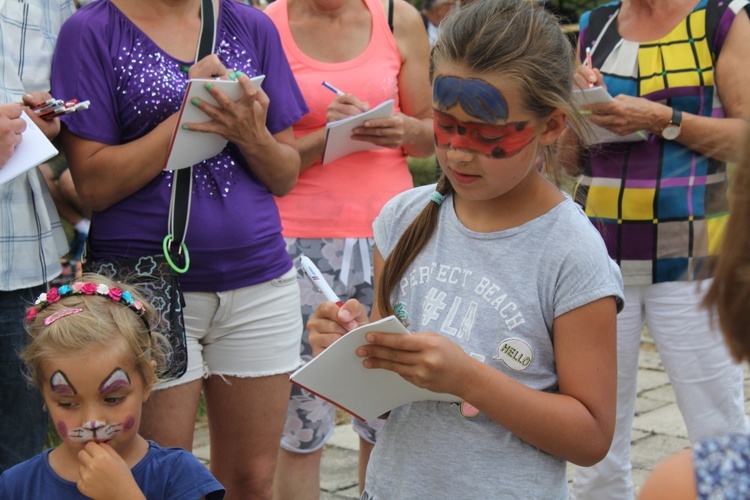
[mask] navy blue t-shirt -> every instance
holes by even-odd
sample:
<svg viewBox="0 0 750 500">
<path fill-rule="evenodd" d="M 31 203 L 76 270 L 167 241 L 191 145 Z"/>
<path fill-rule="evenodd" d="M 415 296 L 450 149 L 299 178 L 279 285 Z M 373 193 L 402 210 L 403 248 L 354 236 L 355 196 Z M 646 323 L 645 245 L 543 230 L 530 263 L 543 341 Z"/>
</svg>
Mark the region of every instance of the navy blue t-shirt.
<svg viewBox="0 0 750 500">
<path fill-rule="evenodd" d="M 205 498 L 211 500 L 224 499 L 225 489 L 200 462 L 190 453 L 180 448 L 164 448 L 149 440 L 149 449 L 147 455 L 131 469 L 136 482 L 147 499 L 151 500 L 172 499 L 187 500 Z M 46 498 L 54 498 L 58 500 L 79 500 L 88 498 L 80 493 L 75 483 L 62 478 L 53 471 L 47 459 L 51 449 L 5 471 L 0 477 L 0 498 L 4 500 L 20 500 Z"/>
</svg>

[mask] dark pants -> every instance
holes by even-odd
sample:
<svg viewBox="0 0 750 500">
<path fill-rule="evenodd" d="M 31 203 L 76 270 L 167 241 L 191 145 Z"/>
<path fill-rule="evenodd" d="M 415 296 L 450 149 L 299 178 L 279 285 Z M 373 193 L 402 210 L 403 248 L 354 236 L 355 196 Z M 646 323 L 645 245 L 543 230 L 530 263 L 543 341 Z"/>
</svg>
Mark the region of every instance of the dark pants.
<svg viewBox="0 0 750 500">
<path fill-rule="evenodd" d="M 43 400 L 38 390 L 29 385 L 23 374 L 24 367 L 18 356 L 19 351 L 26 345 L 27 335 L 24 328 L 25 318 L 25 309 L 47 288 L 43 285 L 9 292 L 0 291 L 0 473 L 5 470 L 40 453 L 43 447 L 46 434 L 48 415 L 43 409 Z"/>
</svg>

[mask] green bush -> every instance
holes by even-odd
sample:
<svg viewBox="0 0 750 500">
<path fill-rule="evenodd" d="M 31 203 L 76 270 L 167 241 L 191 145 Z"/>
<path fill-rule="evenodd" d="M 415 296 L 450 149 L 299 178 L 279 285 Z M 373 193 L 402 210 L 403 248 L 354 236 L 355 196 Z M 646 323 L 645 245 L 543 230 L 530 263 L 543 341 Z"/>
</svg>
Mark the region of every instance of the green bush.
<svg viewBox="0 0 750 500">
<path fill-rule="evenodd" d="M 412 176 L 415 187 L 435 183 L 436 181 L 436 164 L 437 166 L 435 155 L 427 158 L 418 158 L 410 157 L 406 159 Z"/>
</svg>

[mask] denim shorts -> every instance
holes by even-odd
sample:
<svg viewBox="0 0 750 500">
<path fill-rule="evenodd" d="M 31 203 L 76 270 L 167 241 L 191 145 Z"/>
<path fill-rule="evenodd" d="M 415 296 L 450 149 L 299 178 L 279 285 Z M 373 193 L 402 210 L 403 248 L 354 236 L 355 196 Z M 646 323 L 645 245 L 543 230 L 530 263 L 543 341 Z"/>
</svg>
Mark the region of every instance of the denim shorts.
<svg viewBox="0 0 750 500">
<path fill-rule="evenodd" d="M 296 276 L 297 270 L 293 268 L 279 277 L 264 283 L 225 292 L 185 292 L 186 306 L 184 312 L 188 352 L 188 369 L 181 378 L 158 384 L 155 390 L 171 387 L 213 375 L 230 376 L 243 378 L 268 376 L 291 372 L 301 365 L 299 347 L 303 327 L 300 311 L 300 294 Z"/>
</svg>

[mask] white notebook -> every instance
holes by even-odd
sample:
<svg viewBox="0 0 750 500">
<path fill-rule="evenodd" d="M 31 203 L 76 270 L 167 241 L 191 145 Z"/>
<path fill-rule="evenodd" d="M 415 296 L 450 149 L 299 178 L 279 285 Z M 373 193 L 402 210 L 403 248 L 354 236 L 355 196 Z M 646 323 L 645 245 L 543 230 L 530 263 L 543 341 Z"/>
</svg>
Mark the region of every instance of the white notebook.
<svg viewBox="0 0 750 500">
<path fill-rule="evenodd" d="M 631 142 L 646 141 L 649 134 L 645 131 L 640 131 L 623 136 L 618 135 L 602 127 L 596 125 L 591 123 L 591 137 L 583 138 L 585 145 L 614 142 Z M 600 86 L 584 89 L 574 89 L 573 94 L 574 105 L 578 109 L 587 104 L 603 103 L 615 101 L 604 87 Z"/>
<path fill-rule="evenodd" d="M 39 128 L 24 111 L 21 116 L 27 124 L 27 128 L 22 134 L 22 139 L 20 144 L 16 148 L 12 156 L 4 165 L 0 167 L 0 184 L 7 182 L 46 161 L 58 154 L 58 151 Z"/>
<path fill-rule="evenodd" d="M 390 99 L 363 113 L 332 122 L 326 123 L 326 136 L 325 149 L 323 155 L 322 164 L 328 163 L 353 153 L 377 149 L 382 148 L 370 142 L 351 139 L 353 129 L 362 126 L 366 120 L 393 116 L 393 109 L 394 103 L 393 99 Z"/>
<path fill-rule="evenodd" d="M 174 170 L 186 168 L 217 155 L 224 149 L 228 141 L 221 135 L 182 129 L 184 123 L 203 123 L 211 120 L 207 115 L 190 102 L 196 97 L 212 105 L 217 106 L 217 102 L 205 88 L 205 83 L 211 83 L 235 102 L 244 94 L 241 85 L 238 81 L 230 80 L 200 79 L 192 79 L 188 81 L 177 125 L 172 135 L 165 170 Z M 260 86 L 266 75 L 250 78 L 256 88 Z"/>
<path fill-rule="evenodd" d="M 382 369 L 368 369 L 363 366 L 364 359 L 356 356 L 355 351 L 359 347 L 368 343 L 365 339 L 366 332 L 375 331 L 408 335 L 409 331 L 401 324 L 394 315 L 366 325 L 345 334 L 315 358 L 292 374 L 290 378 L 293 383 L 317 395 L 359 418 L 365 420 L 376 418 L 401 405 L 416 401 L 429 400 L 451 402 L 461 402 L 460 398 L 452 394 L 438 393 L 418 387 L 405 380 L 394 372 Z"/>
</svg>

